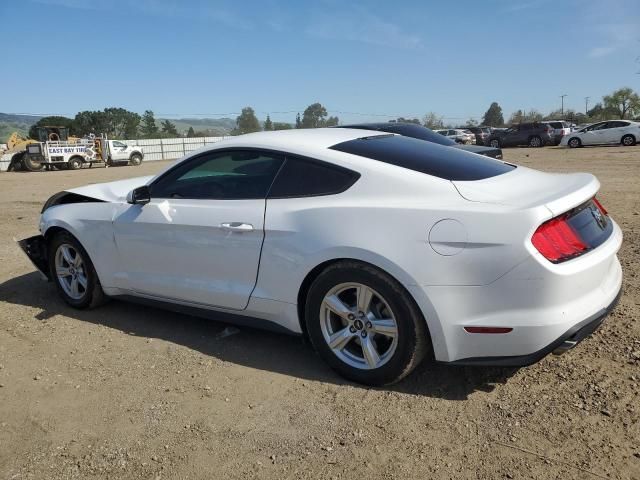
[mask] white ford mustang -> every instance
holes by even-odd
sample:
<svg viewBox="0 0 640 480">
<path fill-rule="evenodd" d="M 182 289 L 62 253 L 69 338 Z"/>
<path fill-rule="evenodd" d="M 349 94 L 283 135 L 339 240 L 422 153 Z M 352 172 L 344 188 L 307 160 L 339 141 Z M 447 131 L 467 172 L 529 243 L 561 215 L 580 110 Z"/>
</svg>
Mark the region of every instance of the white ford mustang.
<svg viewBox="0 0 640 480">
<path fill-rule="evenodd" d="M 529 365 L 551 352 L 565 352 L 598 327 L 621 293 L 622 270 L 616 255 L 622 240 L 621 230 L 595 198 L 600 183 L 590 174 L 550 174 L 408 137 L 353 129 L 320 129 L 257 133 L 232 138 L 190 154 L 156 176 L 88 186 L 54 194 L 43 207 L 39 235 L 19 242 L 38 269 L 54 282 L 64 301 L 77 308 L 93 307 L 107 297 L 136 299 L 227 321 L 307 335 L 321 356 L 337 371 L 351 380 L 374 385 L 389 384 L 406 376 L 426 355 L 452 364 Z"/>
</svg>

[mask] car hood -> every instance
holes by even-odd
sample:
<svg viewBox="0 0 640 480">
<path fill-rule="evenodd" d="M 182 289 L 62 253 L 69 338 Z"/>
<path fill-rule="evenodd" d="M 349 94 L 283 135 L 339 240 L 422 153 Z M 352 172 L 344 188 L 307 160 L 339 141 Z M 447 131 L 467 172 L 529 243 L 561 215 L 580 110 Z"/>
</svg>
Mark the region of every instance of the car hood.
<svg viewBox="0 0 640 480">
<path fill-rule="evenodd" d="M 128 193 L 133 189 L 147 184 L 155 176 L 143 176 L 134 178 L 104 183 L 93 184 L 72 189 L 66 190 L 68 192 L 107 202 L 118 202 L 125 201 Z"/>
<path fill-rule="evenodd" d="M 506 205 L 521 208 L 526 208 L 544 205 L 556 216 L 583 203 L 596 194 L 599 189 L 600 184 L 596 177 L 587 173 L 573 173 L 569 174 L 547 173 L 519 166 L 508 173 L 476 181 L 456 181 L 452 182 L 462 197 L 470 201 Z"/>
</svg>

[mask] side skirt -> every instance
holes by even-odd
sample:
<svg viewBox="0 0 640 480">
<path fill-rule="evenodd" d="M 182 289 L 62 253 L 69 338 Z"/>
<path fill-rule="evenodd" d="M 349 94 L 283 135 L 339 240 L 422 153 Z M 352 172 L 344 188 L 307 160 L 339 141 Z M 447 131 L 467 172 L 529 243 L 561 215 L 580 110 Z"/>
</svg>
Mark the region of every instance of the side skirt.
<svg viewBox="0 0 640 480">
<path fill-rule="evenodd" d="M 272 321 L 259 318 L 196 307 L 143 297 L 125 294 L 112 297 L 115 299 L 119 299 L 139 304 L 163 309 L 179 313 L 206 319 L 216 321 L 228 323 L 236 325 L 259 329 L 296 336 L 302 335 L 292 331 Z"/>
</svg>

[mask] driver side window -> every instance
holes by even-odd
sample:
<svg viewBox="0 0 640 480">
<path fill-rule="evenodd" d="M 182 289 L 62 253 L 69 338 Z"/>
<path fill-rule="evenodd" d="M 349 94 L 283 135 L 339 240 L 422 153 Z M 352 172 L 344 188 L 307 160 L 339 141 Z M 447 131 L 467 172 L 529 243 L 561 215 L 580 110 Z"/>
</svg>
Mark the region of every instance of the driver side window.
<svg viewBox="0 0 640 480">
<path fill-rule="evenodd" d="M 151 185 L 151 198 L 198 199 L 204 200 L 219 199 L 258 199 L 265 198 L 269 188 L 284 160 L 282 155 L 256 151 L 235 150 L 223 152 L 210 152 L 187 162 L 168 172 Z"/>
</svg>

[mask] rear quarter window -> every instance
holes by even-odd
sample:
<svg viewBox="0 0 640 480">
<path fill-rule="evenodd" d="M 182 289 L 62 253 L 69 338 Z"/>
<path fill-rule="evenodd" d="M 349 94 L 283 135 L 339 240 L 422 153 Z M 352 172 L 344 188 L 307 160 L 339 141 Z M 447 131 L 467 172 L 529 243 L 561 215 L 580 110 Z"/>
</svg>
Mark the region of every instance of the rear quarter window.
<svg viewBox="0 0 640 480">
<path fill-rule="evenodd" d="M 359 173 L 337 166 L 328 164 L 324 162 L 287 155 L 285 163 L 280 170 L 269 191 L 268 198 L 274 199 L 279 198 L 305 197 L 337 194 L 345 191 L 353 185 L 361 177 Z"/>
<path fill-rule="evenodd" d="M 340 143 L 331 147 L 331 149 L 394 165 L 418 172 L 453 181 L 466 181 L 481 180 L 506 173 L 517 167 L 487 157 L 475 154 L 453 147 L 446 147 L 412 138 L 394 135 L 355 139 Z"/>
</svg>

